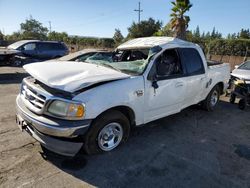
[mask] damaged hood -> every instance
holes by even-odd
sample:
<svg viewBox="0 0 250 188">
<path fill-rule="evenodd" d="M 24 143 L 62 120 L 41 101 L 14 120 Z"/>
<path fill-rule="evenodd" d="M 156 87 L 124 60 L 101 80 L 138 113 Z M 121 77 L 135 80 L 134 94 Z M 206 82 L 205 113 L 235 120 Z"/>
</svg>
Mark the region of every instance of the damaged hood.
<svg viewBox="0 0 250 188">
<path fill-rule="evenodd" d="M 49 62 L 42 62 L 25 65 L 24 68 L 28 73 L 36 79 L 50 87 L 61 90 L 69 92 L 73 92 L 98 83 L 115 80 L 122 79 L 130 77 L 130 75 L 125 74 L 115 70 L 99 65 L 87 63 L 80 63 L 63 61 L 51 61 Z"/>
<path fill-rule="evenodd" d="M 250 70 L 240 69 L 236 69 L 232 71 L 231 75 L 238 78 L 243 79 L 250 80 Z"/>
<path fill-rule="evenodd" d="M 12 49 L 4 48 L 0 48 L 0 55 L 14 55 L 20 53 L 20 51 Z"/>
</svg>

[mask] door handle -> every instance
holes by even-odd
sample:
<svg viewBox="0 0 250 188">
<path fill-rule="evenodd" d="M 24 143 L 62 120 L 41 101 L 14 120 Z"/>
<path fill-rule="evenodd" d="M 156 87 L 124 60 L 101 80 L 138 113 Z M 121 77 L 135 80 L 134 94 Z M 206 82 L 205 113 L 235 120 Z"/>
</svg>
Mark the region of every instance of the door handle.
<svg viewBox="0 0 250 188">
<path fill-rule="evenodd" d="M 175 86 L 176 87 L 182 87 L 184 85 L 183 82 L 177 82 Z"/>
<path fill-rule="evenodd" d="M 202 81 L 205 80 L 206 77 L 203 77 L 199 79 Z"/>
</svg>

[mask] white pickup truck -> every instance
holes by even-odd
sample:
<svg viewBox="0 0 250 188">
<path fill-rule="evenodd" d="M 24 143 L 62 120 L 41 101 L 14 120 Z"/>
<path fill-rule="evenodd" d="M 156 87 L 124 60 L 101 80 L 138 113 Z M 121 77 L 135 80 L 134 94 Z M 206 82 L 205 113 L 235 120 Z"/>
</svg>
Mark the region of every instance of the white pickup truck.
<svg viewBox="0 0 250 188">
<path fill-rule="evenodd" d="M 73 156 L 82 148 L 89 154 L 110 151 L 127 140 L 132 127 L 142 125 L 157 119 L 176 113 L 193 104 L 202 104 L 206 110 L 211 111 L 216 107 L 220 96 L 227 87 L 230 76 L 230 70 L 228 64 L 212 64 L 207 62 L 201 48 L 196 44 L 169 37 L 149 37 L 131 40 L 119 46 L 113 56 L 114 62 L 94 61 L 84 63 L 55 61 L 37 63 L 25 65 L 24 68 L 31 76 L 24 79 L 22 83 L 20 92 L 16 99 L 17 109 L 17 123 L 21 130 L 25 130 L 46 148 L 60 154 Z"/>
</svg>

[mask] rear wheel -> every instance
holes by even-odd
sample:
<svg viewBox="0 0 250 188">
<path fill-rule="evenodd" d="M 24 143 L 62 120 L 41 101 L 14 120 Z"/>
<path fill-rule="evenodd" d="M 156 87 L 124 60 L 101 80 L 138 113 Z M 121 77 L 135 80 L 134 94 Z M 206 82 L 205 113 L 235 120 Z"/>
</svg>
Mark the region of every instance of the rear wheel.
<svg viewBox="0 0 250 188">
<path fill-rule="evenodd" d="M 203 102 L 203 108 L 208 111 L 213 111 L 217 105 L 219 101 L 220 93 L 220 91 L 219 86 L 215 86 L 210 92 L 207 97 Z"/>
<path fill-rule="evenodd" d="M 98 153 L 111 151 L 127 140 L 129 136 L 130 130 L 130 125 L 129 121 L 126 116 L 122 113 L 118 111 L 112 110 L 110 110 L 99 117 L 93 122 L 90 129 L 86 135 L 85 134 L 84 144 L 84 148 L 86 153 L 89 154 L 96 154 Z"/>
<path fill-rule="evenodd" d="M 243 99 L 240 100 L 238 105 L 239 109 L 244 110 L 246 107 L 246 101 Z"/>
<path fill-rule="evenodd" d="M 236 99 L 236 95 L 232 93 L 230 96 L 230 103 L 233 104 L 234 104 Z"/>
</svg>

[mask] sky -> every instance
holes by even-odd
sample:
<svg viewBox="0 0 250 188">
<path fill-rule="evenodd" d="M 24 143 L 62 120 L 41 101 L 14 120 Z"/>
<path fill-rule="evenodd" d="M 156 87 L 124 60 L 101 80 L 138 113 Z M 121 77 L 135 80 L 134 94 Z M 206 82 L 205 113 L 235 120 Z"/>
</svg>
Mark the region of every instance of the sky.
<svg viewBox="0 0 250 188">
<path fill-rule="evenodd" d="M 60 32 L 64 31 L 71 35 L 105 37 L 112 37 L 116 28 L 119 28 L 125 37 L 127 34 L 127 29 L 133 21 L 137 22 L 138 18 L 138 13 L 133 10 L 138 8 L 138 0 L 0 0 L 0 30 L 5 34 L 10 34 L 21 29 L 19 25 L 32 15 L 33 18 L 39 21 L 45 26 L 49 28 L 49 21 L 51 22 L 52 30 Z M 187 14 L 191 19 L 189 26 L 189 30 L 194 30 L 199 24 L 200 31 L 203 32 L 212 31 L 213 27 L 214 27 L 225 36 L 229 33 L 239 32 L 241 28 L 247 29 L 250 28 L 250 0 L 190 0 L 193 6 Z M 171 6 L 170 0 L 140 0 L 143 11 L 140 19 L 145 20 L 150 17 L 162 21 L 164 25 L 169 22 L 172 4 Z"/>
</svg>

